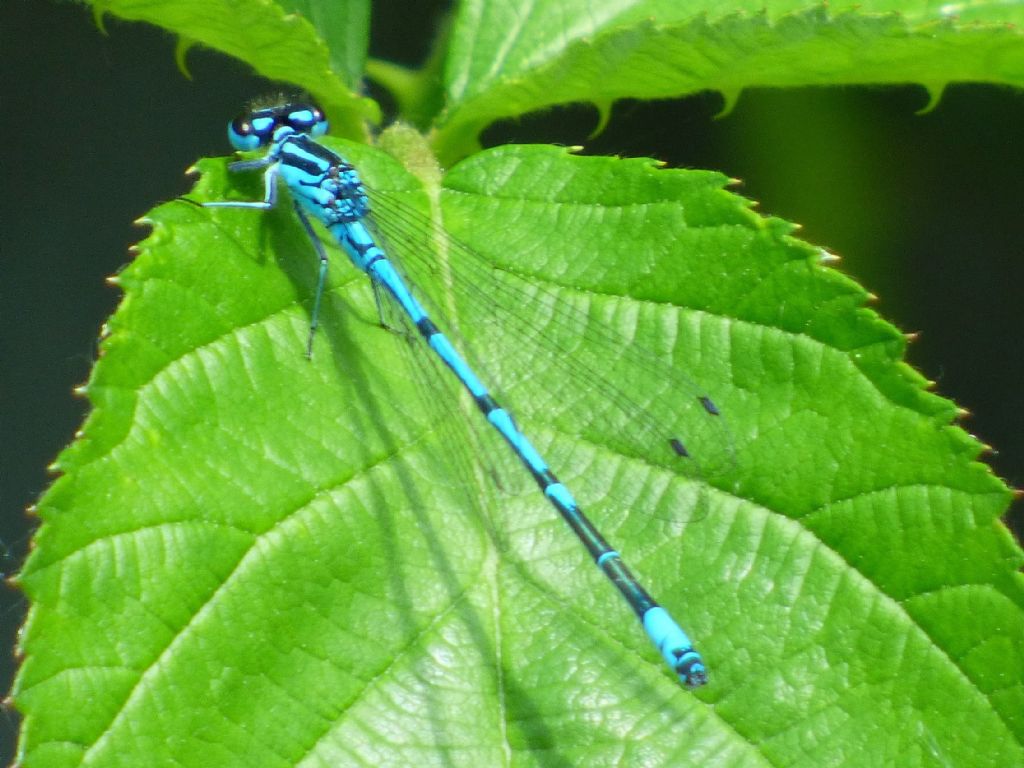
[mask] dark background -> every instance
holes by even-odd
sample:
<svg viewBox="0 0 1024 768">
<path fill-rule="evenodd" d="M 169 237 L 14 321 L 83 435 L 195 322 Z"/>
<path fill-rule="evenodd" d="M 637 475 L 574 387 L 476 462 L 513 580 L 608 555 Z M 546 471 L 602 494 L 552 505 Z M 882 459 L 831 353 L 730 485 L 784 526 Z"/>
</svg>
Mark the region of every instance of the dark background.
<svg viewBox="0 0 1024 768">
<path fill-rule="evenodd" d="M 993 86 L 952 85 L 933 112 L 917 115 L 928 99 L 922 87 L 762 90 L 745 91 L 731 115 L 715 120 L 723 99 L 714 93 L 671 102 L 619 104 L 606 134 L 588 143 L 595 113 L 586 107 L 563 109 L 491 128 L 487 140 L 585 142 L 593 152 L 657 156 L 674 166 L 716 169 L 744 181 L 738 191 L 760 202 L 760 211 L 803 224 L 802 237 L 844 257 L 842 267 L 881 297 L 877 311 L 904 330 L 922 332 L 909 351 L 909 361 L 938 383 L 938 391 L 975 413 L 964 425 L 999 450 L 990 462 L 1010 483 L 1024 483 L 1024 367 L 1018 335 L 1024 315 L 1018 287 L 1024 274 L 1024 141 L 1024 94 Z M 108 20 L 109 37 L 97 31 L 87 8 L 27 0 L 6 0 L 0 4 L 0 194 L 2 331 L 0 345 L 0 571 L 13 572 L 26 553 L 32 522 L 24 511 L 51 481 L 45 467 L 72 438 L 87 409 L 70 391 L 89 374 L 100 326 L 117 304 L 118 292 L 103 281 L 129 259 L 128 247 L 145 233 L 131 223 L 151 207 L 189 190 L 183 171 L 199 156 L 228 154 L 223 125 L 251 97 L 270 89 L 240 64 L 207 50 L 189 52 L 190 81 L 175 68 L 173 38 L 154 28 Z M 411 65 L 422 61 L 441 4 L 375 1 L 372 54 Z M 15 668 L 10 649 L 26 606 L 17 592 L 0 589 L 0 691 L 8 690 Z M 15 715 L 0 711 L 0 765 L 13 755 Z M 1020 509 L 1013 522 L 1020 537 Z"/>
</svg>

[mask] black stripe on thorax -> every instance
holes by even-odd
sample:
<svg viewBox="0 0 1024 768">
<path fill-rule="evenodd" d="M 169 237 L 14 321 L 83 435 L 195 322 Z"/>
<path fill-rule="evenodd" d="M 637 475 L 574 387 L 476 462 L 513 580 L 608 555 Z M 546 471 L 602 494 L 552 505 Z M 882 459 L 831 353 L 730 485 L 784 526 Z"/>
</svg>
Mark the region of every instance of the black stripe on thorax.
<svg viewBox="0 0 1024 768">
<path fill-rule="evenodd" d="M 341 158 L 333 152 L 318 144 L 307 136 L 301 134 L 290 137 L 282 147 L 282 161 L 312 176 L 325 174 L 333 166 L 348 166 Z"/>
</svg>

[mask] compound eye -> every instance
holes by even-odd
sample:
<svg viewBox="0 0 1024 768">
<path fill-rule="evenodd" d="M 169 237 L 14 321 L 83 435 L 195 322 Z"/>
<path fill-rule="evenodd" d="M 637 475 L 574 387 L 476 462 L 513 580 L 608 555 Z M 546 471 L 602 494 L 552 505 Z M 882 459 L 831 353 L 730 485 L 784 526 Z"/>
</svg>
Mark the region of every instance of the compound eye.
<svg viewBox="0 0 1024 768">
<path fill-rule="evenodd" d="M 274 125 L 273 118 L 258 114 L 244 113 L 233 120 L 228 127 L 228 137 L 231 144 L 235 149 L 242 151 L 254 150 L 267 145 L 272 137 Z"/>
<path fill-rule="evenodd" d="M 325 121 L 323 113 L 315 104 L 294 104 L 289 106 L 287 117 L 287 124 L 298 132 L 306 133 L 314 136 L 321 135 L 326 130 L 319 127 Z"/>
<path fill-rule="evenodd" d="M 315 138 L 326 134 L 329 128 L 329 124 L 322 110 L 318 107 L 312 105 L 311 109 L 314 116 L 314 122 L 309 131 L 310 135 Z"/>
</svg>

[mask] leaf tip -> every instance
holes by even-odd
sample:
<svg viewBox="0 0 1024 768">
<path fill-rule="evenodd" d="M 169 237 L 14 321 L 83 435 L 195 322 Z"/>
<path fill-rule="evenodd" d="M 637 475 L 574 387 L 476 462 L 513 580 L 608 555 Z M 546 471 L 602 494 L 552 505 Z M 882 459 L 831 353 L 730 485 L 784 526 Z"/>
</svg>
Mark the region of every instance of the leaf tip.
<svg viewBox="0 0 1024 768">
<path fill-rule="evenodd" d="M 98 30 L 105 36 L 110 36 L 104 24 L 104 17 L 107 12 L 106 2 L 94 2 L 92 12 L 94 22 Z"/>
<path fill-rule="evenodd" d="M 921 116 L 932 112 L 938 105 L 945 91 L 946 83 L 936 86 L 924 84 L 928 96 L 928 100 L 925 106 L 915 112 L 915 115 Z"/>
<path fill-rule="evenodd" d="M 607 99 L 602 101 L 595 101 L 594 105 L 598 112 L 598 121 L 596 126 L 588 137 L 590 139 L 594 139 L 604 131 L 611 119 L 611 112 L 612 102 Z"/>
<path fill-rule="evenodd" d="M 182 37 L 176 42 L 174 56 L 176 65 L 178 69 L 187 80 L 193 80 L 192 76 L 188 68 L 186 60 L 188 51 L 193 47 L 195 41 Z"/>
<path fill-rule="evenodd" d="M 742 92 L 742 89 L 719 89 L 723 99 L 723 107 L 712 118 L 718 120 L 729 116 L 734 109 Z"/>
</svg>

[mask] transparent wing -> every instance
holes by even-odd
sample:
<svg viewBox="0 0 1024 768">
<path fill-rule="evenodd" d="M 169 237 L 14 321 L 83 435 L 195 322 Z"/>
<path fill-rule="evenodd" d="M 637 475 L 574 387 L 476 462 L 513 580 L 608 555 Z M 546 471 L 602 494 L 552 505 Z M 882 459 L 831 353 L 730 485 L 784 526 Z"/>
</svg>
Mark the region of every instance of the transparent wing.
<svg viewBox="0 0 1024 768">
<path fill-rule="evenodd" d="M 556 286 L 496 265 L 471 247 L 447 234 L 415 205 L 423 203 L 408 194 L 370 190 L 376 226 L 387 249 L 420 296 L 438 314 L 437 322 L 492 387 L 499 386 L 504 405 L 517 417 L 631 457 L 671 469 L 675 474 L 715 481 L 729 475 L 735 464 L 733 441 L 724 416 L 700 387 L 665 352 L 680 333 L 662 307 L 620 297 Z M 664 350 L 652 350 L 637 340 L 664 337 Z"/>
<path fill-rule="evenodd" d="M 428 348 L 408 317 L 383 286 L 371 281 L 382 324 L 400 340 L 407 373 L 414 382 L 419 404 L 437 434 L 446 460 L 452 467 L 451 476 L 442 480 L 460 488 L 468 508 L 480 512 L 492 535 L 496 532 L 487 513 L 493 492 L 511 487 L 507 477 L 516 475 L 506 449 L 496 443 L 492 428 L 484 421 L 472 400 L 435 354 Z M 427 307 L 432 316 L 439 316 L 438 309 Z M 432 478 L 431 482 L 440 482 L 442 478 Z"/>
</svg>

